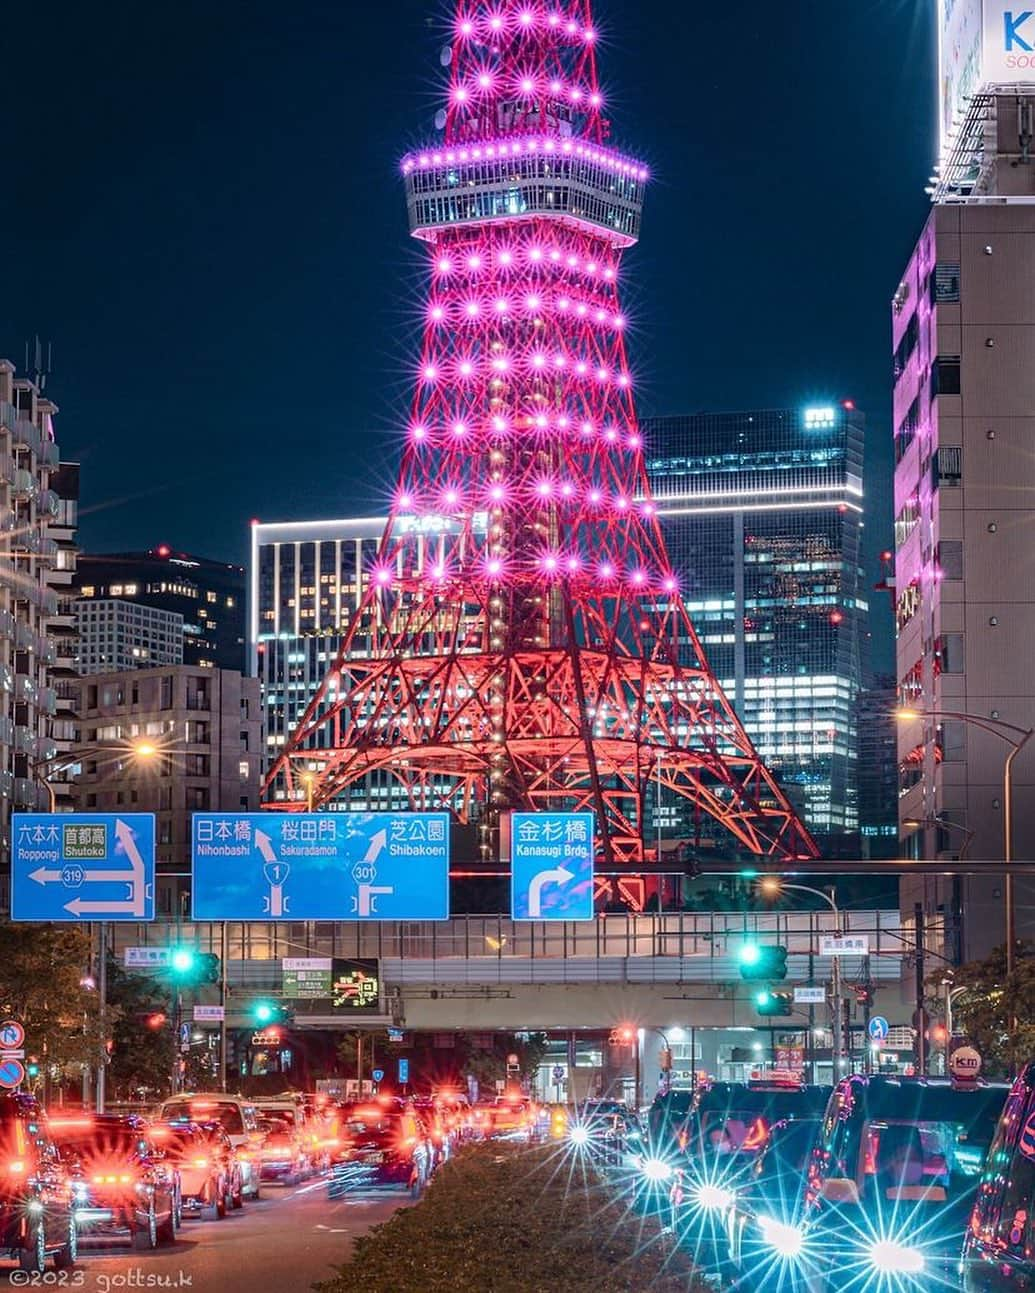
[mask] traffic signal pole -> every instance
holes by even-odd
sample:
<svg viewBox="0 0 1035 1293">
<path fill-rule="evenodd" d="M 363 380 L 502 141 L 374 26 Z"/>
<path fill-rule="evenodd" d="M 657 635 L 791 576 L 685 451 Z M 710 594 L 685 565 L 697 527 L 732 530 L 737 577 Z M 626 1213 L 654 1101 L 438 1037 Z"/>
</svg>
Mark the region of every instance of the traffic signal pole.
<svg viewBox="0 0 1035 1293">
<path fill-rule="evenodd" d="M 105 1110 L 107 1049 L 106 1045 L 107 1013 L 106 1005 L 107 999 L 107 922 L 98 922 L 99 940 L 99 959 L 97 984 L 98 992 L 98 1016 L 99 1048 L 95 1093 L 95 1109 L 98 1114 L 103 1114 Z"/>
</svg>

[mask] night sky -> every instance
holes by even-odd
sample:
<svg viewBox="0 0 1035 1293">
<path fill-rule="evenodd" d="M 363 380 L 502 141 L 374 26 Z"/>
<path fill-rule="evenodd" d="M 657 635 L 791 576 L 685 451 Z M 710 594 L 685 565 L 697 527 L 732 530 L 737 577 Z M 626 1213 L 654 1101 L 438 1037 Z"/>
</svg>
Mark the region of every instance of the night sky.
<svg viewBox="0 0 1035 1293">
<path fill-rule="evenodd" d="M 82 461 L 82 544 L 97 551 L 158 543 L 243 562 L 249 519 L 309 519 L 384 509 L 417 346 L 418 250 L 408 241 L 398 160 L 409 147 L 433 140 L 449 7 L 408 0 L 361 6 L 354 1 L 182 0 L 174 5 L 37 3 L 6 9 L 0 103 L 8 164 L 0 201 L 3 262 L 0 352 L 22 365 L 25 339 L 37 333 L 53 343 L 52 394 L 64 456 Z M 613 121 L 612 142 L 652 165 L 641 245 L 625 255 L 625 302 L 641 414 L 781 405 L 851 395 L 867 413 L 870 557 L 891 540 L 889 301 L 924 217 L 934 137 L 933 3 L 717 3 L 599 0 L 601 80 Z M 876 662 L 891 660 L 885 615 Z"/>
</svg>

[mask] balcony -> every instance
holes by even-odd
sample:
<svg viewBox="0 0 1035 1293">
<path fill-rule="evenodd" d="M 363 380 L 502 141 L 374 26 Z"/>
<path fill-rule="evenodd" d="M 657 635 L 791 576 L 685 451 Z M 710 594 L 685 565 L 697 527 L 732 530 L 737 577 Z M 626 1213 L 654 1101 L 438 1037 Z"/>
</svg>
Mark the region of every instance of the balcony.
<svg viewBox="0 0 1035 1293">
<path fill-rule="evenodd" d="M 18 467 L 13 470 L 10 481 L 12 492 L 15 497 L 23 499 L 31 498 L 35 494 L 37 486 L 36 479 L 32 472 L 24 468 Z"/>
</svg>

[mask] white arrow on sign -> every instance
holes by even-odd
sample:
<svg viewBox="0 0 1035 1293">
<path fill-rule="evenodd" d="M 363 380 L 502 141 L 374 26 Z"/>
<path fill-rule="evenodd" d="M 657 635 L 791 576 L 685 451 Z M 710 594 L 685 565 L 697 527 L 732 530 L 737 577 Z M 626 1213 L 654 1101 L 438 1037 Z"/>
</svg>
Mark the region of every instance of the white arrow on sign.
<svg viewBox="0 0 1035 1293">
<path fill-rule="evenodd" d="M 77 898 L 64 905 L 64 909 L 76 915 L 91 914 L 103 915 L 107 913 L 112 915 L 126 913 L 133 915 L 139 915 L 136 900 L 132 899 L 117 902 L 98 900 L 85 900 Z"/>
<path fill-rule="evenodd" d="M 132 831 L 128 824 L 117 818 L 115 824 L 115 832 L 131 864 L 132 876 L 130 883 L 132 914 L 142 918 L 146 913 L 146 901 L 145 868 Z"/>
<path fill-rule="evenodd" d="M 363 861 L 367 863 L 374 863 L 387 844 L 387 832 L 383 829 L 374 834 L 371 838 L 367 851 L 364 857 Z"/>
<path fill-rule="evenodd" d="M 542 918 L 542 889 L 548 884 L 566 885 L 574 877 L 574 873 L 562 866 L 557 868 L 539 872 L 530 880 L 528 892 L 529 914 L 530 919 Z"/>
</svg>

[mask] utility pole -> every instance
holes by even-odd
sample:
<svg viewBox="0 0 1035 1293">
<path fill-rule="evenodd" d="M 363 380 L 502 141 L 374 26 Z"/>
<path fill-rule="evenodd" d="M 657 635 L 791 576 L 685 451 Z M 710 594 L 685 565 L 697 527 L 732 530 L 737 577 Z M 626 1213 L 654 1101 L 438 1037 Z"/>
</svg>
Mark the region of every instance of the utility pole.
<svg viewBox="0 0 1035 1293">
<path fill-rule="evenodd" d="M 918 902 L 914 907 L 916 938 L 915 972 L 916 1040 L 917 1072 L 918 1076 L 924 1076 L 927 1071 L 927 1060 L 926 1015 L 924 1007 L 924 985 L 925 969 L 924 956 L 925 930 L 923 904 Z"/>
<path fill-rule="evenodd" d="M 225 1093 L 228 1089 L 227 1082 L 227 1059 L 228 1055 L 227 1014 L 228 981 L 227 960 L 228 951 L 227 924 L 225 919 L 221 922 L 220 947 L 220 1003 L 223 1011 L 220 1023 L 220 1049 L 219 1054 L 220 1076 L 220 1090 Z"/>
</svg>

